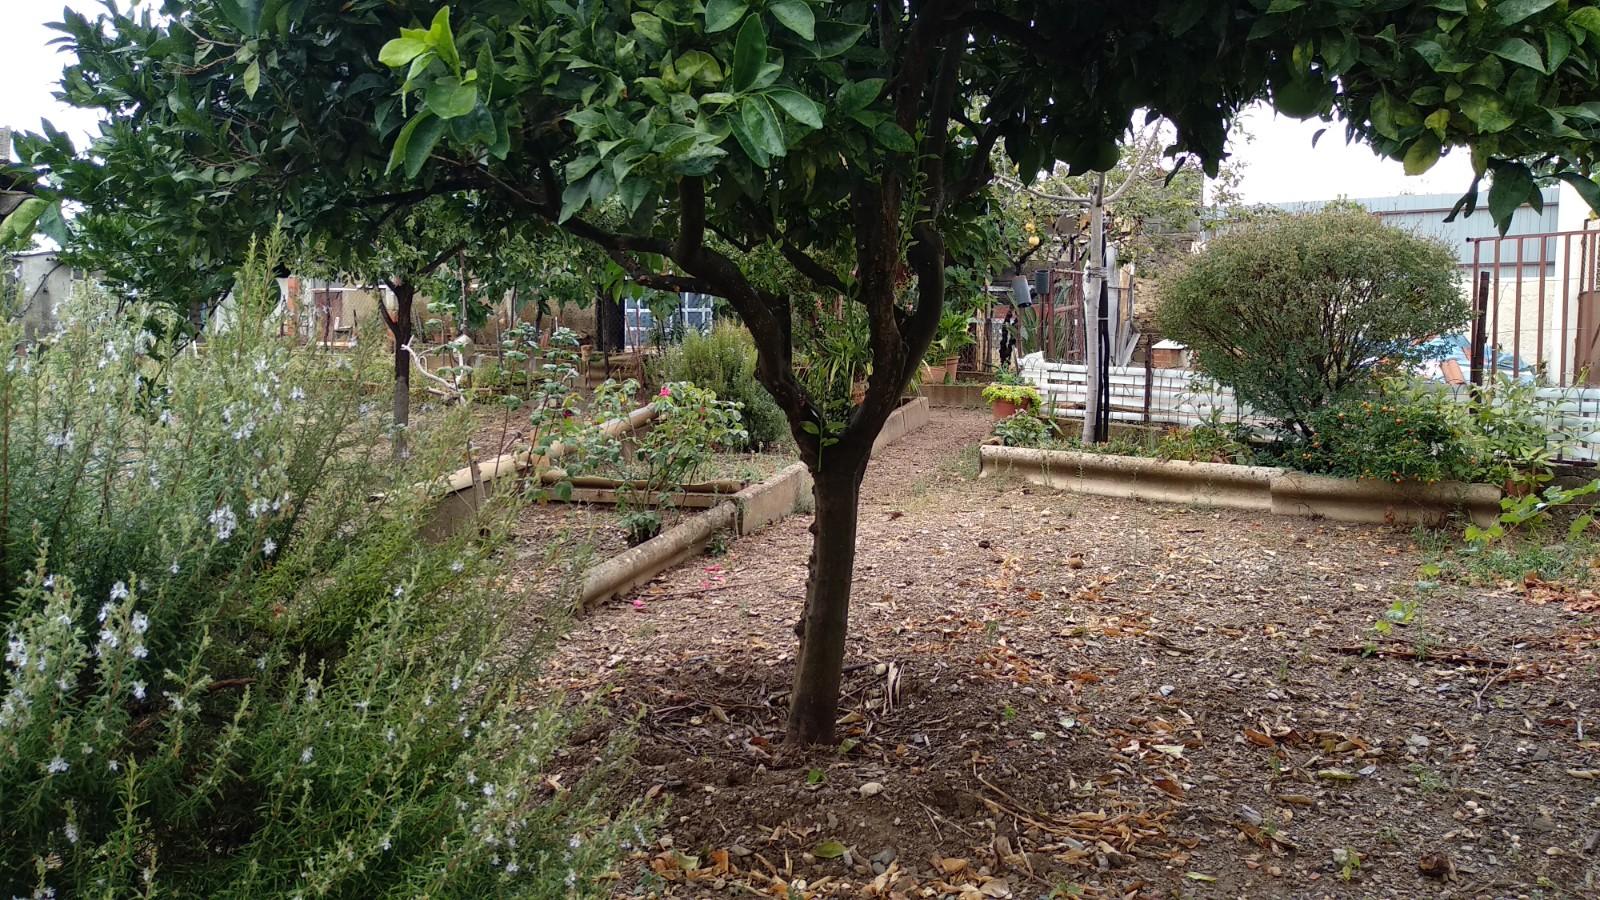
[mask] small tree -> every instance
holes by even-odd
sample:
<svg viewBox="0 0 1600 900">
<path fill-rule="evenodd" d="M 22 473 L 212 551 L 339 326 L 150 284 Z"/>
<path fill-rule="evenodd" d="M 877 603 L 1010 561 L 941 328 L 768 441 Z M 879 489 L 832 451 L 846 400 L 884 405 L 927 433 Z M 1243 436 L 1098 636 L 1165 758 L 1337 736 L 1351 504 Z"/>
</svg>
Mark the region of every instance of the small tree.
<svg viewBox="0 0 1600 900">
<path fill-rule="evenodd" d="M 1201 370 L 1233 389 L 1238 399 L 1301 433 L 1309 433 L 1309 415 L 1369 379 L 1380 365 L 1413 363 L 1425 357 L 1424 341 L 1462 328 L 1469 318 L 1469 306 L 1457 286 L 1456 257 L 1442 242 L 1386 226 L 1360 209 L 1341 206 L 1310 214 L 1286 216 L 1242 226 L 1220 236 L 1162 285 L 1159 319 L 1163 333 L 1192 347 Z"/>
</svg>

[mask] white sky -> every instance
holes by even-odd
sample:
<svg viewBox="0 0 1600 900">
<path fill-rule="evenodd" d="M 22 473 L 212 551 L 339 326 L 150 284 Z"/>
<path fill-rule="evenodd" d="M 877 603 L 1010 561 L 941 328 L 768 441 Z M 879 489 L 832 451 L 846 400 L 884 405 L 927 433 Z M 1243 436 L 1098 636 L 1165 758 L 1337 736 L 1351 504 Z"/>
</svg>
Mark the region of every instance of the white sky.
<svg viewBox="0 0 1600 900">
<path fill-rule="evenodd" d="M 1468 157 L 1462 150 L 1447 156 L 1422 177 L 1406 177 L 1398 162 L 1379 158 L 1362 145 L 1346 146 L 1341 126 L 1332 125 L 1314 149 L 1310 138 L 1322 124 L 1279 117 L 1267 108 L 1249 110 L 1242 125 L 1251 140 L 1234 147 L 1235 158 L 1245 167 L 1241 189 L 1247 202 L 1276 202 L 1374 196 L 1407 193 L 1463 192 L 1471 181 Z M 66 57 L 48 43 L 57 33 L 46 29 L 44 23 L 59 19 L 63 3 L 91 16 L 100 8 L 97 0 L 0 0 L 7 7 L 0 33 L 0 123 L 17 129 L 38 131 L 40 118 L 47 118 L 80 142 L 93 130 L 94 116 L 59 103 L 52 95 Z"/>
<path fill-rule="evenodd" d="M 95 117 L 92 113 L 74 109 L 58 102 L 53 96 L 63 67 L 71 59 L 49 43 L 61 33 L 45 28 L 46 22 L 59 21 L 64 5 L 92 17 L 102 6 L 94 0 L 0 0 L 5 7 L 0 35 L 0 123 L 21 131 L 40 131 L 40 119 L 47 118 L 80 143 L 93 131 Z"/>
</svg>

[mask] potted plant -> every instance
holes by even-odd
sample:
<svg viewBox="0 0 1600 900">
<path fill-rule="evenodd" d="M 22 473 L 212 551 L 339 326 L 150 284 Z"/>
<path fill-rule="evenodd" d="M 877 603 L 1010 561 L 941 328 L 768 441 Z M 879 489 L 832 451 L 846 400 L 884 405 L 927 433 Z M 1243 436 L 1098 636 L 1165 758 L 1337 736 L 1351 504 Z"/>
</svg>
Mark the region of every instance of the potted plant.
<svg viewBox="0 0 1600 900">
<path fill-rule="evenodd" d="M 975 342 L 968 330 L 970 317 L 963 311 L 947 311 L 942 316 L 934 338 L 925 357 L 925 364 L 937 373 L 942 369 L 945 383 L 954 383 L 958 369 L 960 353 Z"/>
<path fill-rule="evenodd" d="M 991 404 L 994 421 L 1001 421 L 1009 418 L 1019 411 L 1033 411 L 1041 405 L 1041 398 L 1036 388 L 1025 382 L 1020 375 L 1002 370 L 997 375 L 995 381 L 985 387 L 982 393 L 983 399 Z"/>
</svg>

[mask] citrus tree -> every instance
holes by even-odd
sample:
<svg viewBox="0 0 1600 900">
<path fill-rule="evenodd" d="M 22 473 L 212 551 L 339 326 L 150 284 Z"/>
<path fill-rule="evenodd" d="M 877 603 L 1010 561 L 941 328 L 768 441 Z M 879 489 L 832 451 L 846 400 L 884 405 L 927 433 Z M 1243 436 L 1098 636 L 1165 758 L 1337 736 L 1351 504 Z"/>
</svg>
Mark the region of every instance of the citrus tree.
<svg viewBox="0 0 1600 900">
<path fill-rule="evenodd" d="M 814 541 L 788 731 L 799 743 L 831 740 L 844 654 L 860 485 L 872 444 L 934 334 L 944 303 L 946 278 L 992 179 L 991 148 L 1001 147 L 1026 181 L 1059 160 L 1073 173 L 1114 167 L 1120 138 L 1135 115 L 1164 116 L 1174 127 L 1173 153 L 1190 155 L 1215 175 L 1233 115 L 1259 98 L 1296 117 L 1342 118 L 1351 136 L 1421 172 L 1452 146 L 1469 149 L 1479 178 L 1490 177 L 1489 211 L 1502 225 L 1521 202 L 1538 203 L 1537 176 L 1562 177 L 1598 206 L 1600 190 L 1588 176 L 1600 127 L 1595 64 L 1600 58 L 1600 10 L 1541 0 L 1350 3 L 1335 0 L 1159 1 L 1130 4 L 941 0 L 913 4 L 792 0 L 635 0 L 617 4 L 465 4 L 404 28 L 382 49 L 411 113 L 393 133 L 390 169 L 427 163 L 493 190 L 515 205 L 605 249 L 642 284 L 722 295 L 744 320 L 759 348 L 758 376 L 784 410 L 815 481 Z M 754 242 L 779 249 L 799 277 L 847 296 L 866 310 L 873 362 L 865 398 L 841 422 L 827 419 L 794 372 L 788 292 L 759 287 L 739 243 Z M 630 221 L 620 228 L 596 225 L 594 211 L 619 204 Z M 825 251 L 843 243 L 853 258 L 848 268 L 821 263 Z M 1459 207 L 1476 207 L 1477 180 Z"/>
<path fill-rule="evenodd" d="M 1164 117 L 1174 128 L 1169 154 L 1192 156 L 1209 175 L 1217 172 L 1231 121 L 1245 105 L 1265 99 L 1287 115 L 1342 121 L 1350 136 L 1420 172 L 1448 151 L 1471 152 L 1476 177 L 1457 209 L 1471 213 L 1488 178 L 1487 210 L 1504 227 L 1518 204 L 1539 202 L 1539 180 L 1561 178 L 1600 208 L 1600 187 L 1589 177 L 1600 132 L 1600 9 L 1559 0 L 1230 0 L 1151 0 L 1111 5 L 1028 0 L 924 0 L 915 4 L 804 0 L 630 0 L 601 4 L 538 0 L 470 0 L 451 9 L 411 0 L 219 0 L 168 3 L 168 34 L 144 47 L 147 58 L 178 51 L 186 67 L 204 72 L 222 137 L 256 116 L 300 142 L 327 130 L 342 149 L 335 166 L 265 166 L 309 183 L 307 198 L 331 184 L 370 184 L 360 204 L 467 190 L 596 246 L 640 286 L 721 296 L 749 328 L 758 349 L 757 375 L 783 410 L 815 482 L 814 539 L 788 730 L 798 743 L 831 740 L 842 672 L 861 480 L 872 444 L 933 337 L 945 304 L 946 267 L 970 259 L 998 147 L 1026 181 L 1060 161 L 1073 174 L 1114 167 L 1130 120 Z M 831 417 L 797 375 L 791 326 L 794 297 L 819 291 L 847 297 L 868 321 L 871 367 L 864 400 Z M 133 84 L 179 69 L 154 60 L 127 64 Z M 226 139 L 211 149 L 240 165 L 261 164 Z M 185 34 L 223 34 L 200 60 Z M 295 53 L 347 67 L 333 72 L 301 66 Z M 394 74 L 371 78 L 374 58 Z M 295 102 L 260 102 L 280 90 Z"/>
</svg>

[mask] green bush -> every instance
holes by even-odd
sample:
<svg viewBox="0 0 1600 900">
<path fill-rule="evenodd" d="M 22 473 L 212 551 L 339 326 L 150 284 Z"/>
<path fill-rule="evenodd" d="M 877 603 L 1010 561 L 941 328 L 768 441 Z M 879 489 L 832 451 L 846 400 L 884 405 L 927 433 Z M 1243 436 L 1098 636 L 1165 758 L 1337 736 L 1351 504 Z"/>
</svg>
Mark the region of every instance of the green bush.
<svg viewBox="0 0 1600 900">
<path fill-rule="evenodd" d="M 663 382 L 689 382 L 712 391 L 720 399 L 739 403 L 747 437 L 740 449 L 756 449 L 780 442 L 789 434 L 786 417 L 771 396 L 755 377 L 756 351 L 750 335 L 742 326 L 729 322 L 718 322 L 708 334 L 688 333 L 682 343 L 665 352 L 662 367 Z"/>
<path fill-rule="evenodd" d="M 415 437 L 409 462 L 390 463 L 384 422 L 361 387 L 362 362 L 323 353 L 294 353 L 278 338 L 269 258 L 240 283 L 232 326 L 196 351 L 173 352 L 159 309 L 118 314 L 108 298 L 91 296 L 62 310 L 60 332 L 25 346 L 14 323 L 0 324 L 4 346 L 22 348 L 0 373 L 4 477 L 0 481 L 0 612 L 7 648 L 0 680 L 0 884 L 10 895 L 57 896 L 604 896 L 603 874 L 636 833 L 628 817 L 609 815 L 599 783 L 607 771 L 551 795 L 543 782 L 576 717 L 528 698 L 538 646 L 509 654 L 500 612 L 514 604 L 495 554 L 515 499 L 498 495 L 474 526 L 442 541 L 419 542 L 416 530 L 434 503 L 426 484 L 456 464 L 466 419 Z"/>
<path fill-rule="evenodd" d="M 1248 428 L 1240 425 L 1223 423 L 1218 417 L 1190 428 L 1174 428 L 1161 435 L 1155 444 L 1152 453 L 1156 458 L 1170 460 L 1231 463 L 1250 465 L 1255 463 L 1255 451 L 1251 444 Z"/>
<path fill-rule="evenodd" d="M 1464 409 L 1445 392 L 1420 383 L 1396 379 L 1384 382 L 1369 395 L 1341 399 L 1312 413 L 1306 421 L 1311 434 L 1288 438 L 1280 449 L 1285 465 L 1303 471 L 1346 477 L 1399 481 L 1413 480 L 1429 483 L 1447 480 L 1476 480 L 1483 468 L 1463 427 Z"/>
<path fill-rule="evenodd" d="M 1191 347 L 1199 368 L 1232 390 L 1241 402 L 1303 435 L 1310 433 L 1312 415 L 1327 404 L 1361 390 L 1381 364 L 1401 367 L 1424 358 L 1423 341 L 1460 330 L 1469 318 L 1469 306 L 1457 286 L 1456 255 L 1440 242 L 1383 225 L 1366 211 L 1339 206 L 1312 214 L 1277 217 L 1224 232 L 1162 283 L 1158 316 L 1162 333 Z"/>
<path fill-rule="evenodd" d="M 1011 416 L 995 424 L 992 430 L 1005 447 L 1047 448 L 1052 444 L 1055 433 L 1051 424 L 1044 419 L 1027 410 L 1020 410 Z"/>
</svg>

